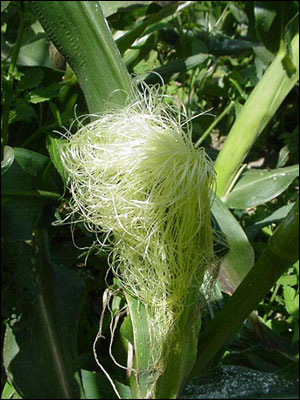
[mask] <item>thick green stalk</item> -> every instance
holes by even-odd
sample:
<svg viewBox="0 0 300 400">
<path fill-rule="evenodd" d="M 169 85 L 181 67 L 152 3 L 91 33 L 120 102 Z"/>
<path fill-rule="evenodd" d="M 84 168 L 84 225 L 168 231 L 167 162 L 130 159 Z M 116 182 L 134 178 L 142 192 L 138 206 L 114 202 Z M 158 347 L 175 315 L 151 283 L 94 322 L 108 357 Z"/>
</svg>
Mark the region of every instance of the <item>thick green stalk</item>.
<svg viewBox="0 0 300 400">
<path fill-rule="evenodd" d="M 215 169 L 217 173 L 217 194 L 221 197 L 226 194 L 239 169 L 241 164 L 259 135 L 270 120 L 282 102 L 298 80 L 299 78 L 299 36 L 297 33 L 291 42 L 292 56 L 293 62 L 296 68 L 296 72 L 291 76 L 284 66 L 282 61 L 285 55 L 282 51 L 277 55 L 247 100 L 229 133 L 225 143 L 217 158 L 215 165 Z"/>
<path fill-rule="evenodd" d="M 131 83 L 130 78 L 104 17 L 99 1 L 31 1 L 32 7 L 44 29 L 57 48 L 64 56 L 76 75 L 87 102 L 90 113 L 97 113 L 105 111 L 112 105 L 122 107 L 131 94 Z"/>
<path fill-rule="evenodd" d="M 259 302 L 268 292 L 278 279 L 287 269 L 290 266 L 298 260 L 299 256 L 299 199 L 288 215 L 279 226 L 271 238 L 267 247 L 248 274 L 222 309 L 210 323 L 200 336 L 199 340 L 198 355 L 192 374 L 194 376 L 198 375 L 200 371 L 204 369 L 210 361 L 249 315 Z"/>
</svg>

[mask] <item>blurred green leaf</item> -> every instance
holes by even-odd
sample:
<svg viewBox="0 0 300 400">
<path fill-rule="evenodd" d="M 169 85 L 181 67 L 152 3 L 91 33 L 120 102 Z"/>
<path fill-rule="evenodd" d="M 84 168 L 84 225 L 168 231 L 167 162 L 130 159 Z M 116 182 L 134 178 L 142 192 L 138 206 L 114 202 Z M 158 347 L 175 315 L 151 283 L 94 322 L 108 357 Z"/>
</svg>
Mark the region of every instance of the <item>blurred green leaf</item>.
<svg viewBox="0 0 300 400">
<path fill-rule="evenodd" d="M 254 10 L 255 16 L 257 33 L 260 39 L 267 49 L 274 53 L 278 52 L 285 33 L 285 28 L 289 21 L 294 17 L 298 10 L 296 2 L 292 1 L 254 1 L 255 6 Z"/>
<path fill-rule="evenodd" d="M 1 162 L 1 174 L 5 173 L 11 166 L 13 164 L 14 158 L 14 150 L 13 148 L 9 146 L 5 146 L 4 149 L 4 157 L 2 161 Z"/>
<path fill-rule="evenodd" d="M 287 162 L 289 158 L 290 151 L 289 146 L 287 143 L 285 146 L 283 146 L 279 152 L 278 159 L 276 166 L 276 168 L 280 168 L 284 167 L 284 166 Z"/>
<path fill-rule="evenodd" d="M 215 399 L 221 398 L 232 399 L 241 399 L 246 398 L 250 399 L 267 398 L 273 399 L 292 398 L 297 398 L 298 388 L 298 381 L 292 382 L 273 373 L 267 373 L 239 366 L 227 365 L 210 371 L 201 377 L 193 380 L 186 386 L 180 398 L 185 399 L 206 399 L 210 398 Z"/>
<path fill-rule="evenodd" d="M 50 57 L 49 50 L 49 42 L 45 34 L 41 31 L 36 33 L 35 25 L 37 24 L 33 24 L 30 29 L 25 31 L 21 47 L 18 55 L 17 62 L 17 66 L 21 66 L 36 67 L 34 66 L 52 68 L 54 67 Z M 1 45 L 1 57 L 10 61 L 11 54 L 13 45 L 10 43 L 2 40 Z"/>
<path fill-rule="evenodd" d="M 165 84 L 172 80 L 176 79 L 180 73 L 185 72 L 197 67 L 204 68 L 208 63 L 212 56 L 205 54 L 197 54 L 197 55 L 189 57 L 188 58 L 174 61 L 172 61 L 161 67 L 157 68 L 150 72 L 142 76 L 138 76 L 137 79 L 139 81 L 143 79 L 146 83 L 151 85 L 158 83 L 162 84 L 162 78 Z"/>
<path fill-rule="evenodd" d="M 292 286 L 297 284 L 298 280 L 298 279 L 297 275 L 283 275 L 278 281 L 278 283 L 282 284 L 283 286 L 287 285 Z"/>
<path fill-rule="evenodd" d="M 295 7 L 294 12 L 294 16 L 289 20 L 285 26 L 285 32 L 284 37 L 285 45 L 287 52 L 288 55 L 291 56 L 291 43 L 292 39 L 295 35 L 299 33 L 299 3 L 295 1 L 293 2 Z"/>
<path fill-rule="evenodd" d="M 120 332 L 123 337 L 133 345 L 134 343 L 133 331 L 132 326 L 131 320 L 129 315 L 125 317 L 120 327 Z"/>
<path fill-rule="evenodd" d="M 171 3 L 164 8 L 160 11 L 152 14 L 141 21 L 137 21 L 133 29 L 132 29 L 116 40 L 116 43 L 122 55 L 127 49 L 128 49 L 137 38 L 141 37 L 146 28 L 151 25 L 173 14 L 176 10 L 178 6 L 177 2 Z"/>
<path fill-rule="evenodd" d="M 16 392 L 14 387 L 7 381 L 6 382 L 3 388 L 1 396 L 1 399 L 12 399 L 15 393 Z"/>
<path fill-rule="evenodd" d="M 121 8 L 125 8 L 136 5 L 140 4 L 144 4 L 147 5 L 151 2 L 147 1 L 143 1 L 136 0 L 132 1 L 99 1 L 100 4 L 104 15 L 106 18 L 111 15 L 115 13 Z"/>
<path fill-rule="evenodd" d="M 252 225 L 246 228 L 246 232 L 249 239 L 249 240 L 253 240 L 255 236 L 261 229 L 262 228 L 269 225 L 273 223 L 278 223 L 282 221 L 286 216 L 293 206 L 295 204 L 288 204 L 288 205 L 281 207 L 273 213 L 267 217 L 261 220 L 256 222 Z"/>
<path fill-rule="evenodd" d="M 289 314 L 296 318 L 299 318 L 299 294 L 296 294 L 296 290 L 289 286 L 284 286 L 283 290 L 285 302 L 285 307 Z"/>
<path fill-rule="evenodd" d="M 45 38 L 40 38 L 31 43 L 26 44 L 21 47 L 20 51 L 18 56 L 17 65 L 30 66 L 42 66 L 44 67 L 53 68 L 53 64 L 50 58 L 48 40 Z"/>
<path fill-rule="evenodd" d="M 254 263 L 254 252 L 249 242 L 245 233 L 239 223 L 228 209 L 218 197 L 217 197 L 212 206 L 212 212 L 221 230 L 224 235 L 229 247 L 229 251 L 222 260 L 218 279 L 221 289 L 227 293 L 232 294 L 250 270 Z"/>
<path fill-rule="evenodd" d="M 256 43 L 245 40 L 233 39 L 224 35 L 211 35 L 204 41 L 207 47 L 209 53 L 217 56 L 230 55 L 241 55 L 247 53 L 252 52 L 253 48 L 260 46 Z M 206 37 L 201 35 L 202 40 Z"/>
<path fill-rule="evenodd" d="M 85 395 L 85 399 L 117 399 L 116 395 L 104 374 L 103 374 L 81 369 L 81 377 Z"/>
<path fill-rule="evenodd" d="M 126 8 L 119 8 L 117 12 L 108 17 L 109 26 L 113 29 L 117 31 L 130 31 L 137 27 L 137 22 L 142 23 L 145 19 L 153 14 L 160 12 L 162 10 L 162 6 L 157 2 L 153 2 L 151 1 L 146 4 L 137 4 L 130 6 Z"/>
<path fill-rule="evenodd" d="M 287 189 L 292 182 L 299 174 L 299 166 L 297 165 L 292 166 L 279 169 L 275 169 L 270 171 L 266 170 L 252 169 L 245 172 L 231 192 L 224 197 L 225 204 L 230 208 L 243 209 L 256 206 L 267 202 L 278 196 Z"/>
<path fill-rule="evenodd" d="M 154 33 L 147 35 L 138 43 L 138 44 L 135 48 L 127 50 L 124 55 L 124 60 L 128 70 L 132 70 L 133 67 L 141 61 L 141 60 L 146 58 L 150 52 L 155 46 L 156 41 L 156 37 Z"/>
<path fill-rule="evenodd" d="M 31 91 L 26 95 L 26 99 L 30 102 L 34 104 L 35 104 L 47 101 L 55 97 L 58 97 L 59 93 L 59 91 L 61 88 L 61 84 L 59 83 L 53 83 L 55 84 L 51 84 L 47 87 L 43 88 L 38 88 L 34 89 Z"/>
<path fill-rule="evenodd" d="M 1 224 L 2 228 L 2 236 L 7 240 L 26 240 L 31 239 L 32 231 L 39 223 L 45 209 L 56 202 L 60 197 L 60 189 L 57 183 L 57 176 L 49 158 L 37 153 L 21 148 L 14 148 L 15 159 L 12 165 L 2 176 L 1 186 L 2 194 Z M 48 219 L 54 218 L 49 212 Z"/>
<path fill-rule="evenodd" d="M 30 122 L 37 117 L 35 111 L 32 106 L 29 105 L 27 101 L 21 98 L 17 98 L 15 102 L 12 106 L 12 108 L 9 113 L 9 124 L 10 124 L 21 121 Z"/>
<path fill-rule="evenodd" d="M 44 71 L 40 68 L 28 68 L 30 69 L 26 69 L 23 71 L 23 75 L 18 85 L 18 89 L 23 90 L 34 88 L 39 86 L 44 76 Z"/>
<path fill-rule="evenodd" d="M 11 1 L 1 1 L 1 13 L 9 6 L 10 2 Z"/>
<path fill-rule="evenodd" d="M 85 370 L 81 370 L 81 377 L 86 399 L 116 399 L 117 397 L 110 384 L 104 374 L 94 372 Z M 114 380 L 114 383 L 122 399 L 132 399 L 131 391 L 129 387 Z"/>
</svg>

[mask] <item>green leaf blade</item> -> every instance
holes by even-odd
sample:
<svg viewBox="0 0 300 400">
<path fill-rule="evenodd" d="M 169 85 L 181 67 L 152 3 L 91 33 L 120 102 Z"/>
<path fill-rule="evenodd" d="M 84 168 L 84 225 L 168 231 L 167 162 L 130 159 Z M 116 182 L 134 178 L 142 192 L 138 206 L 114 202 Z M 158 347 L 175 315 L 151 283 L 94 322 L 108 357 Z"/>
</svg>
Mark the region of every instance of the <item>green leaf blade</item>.
<svg viewBox="0 0 300 400">
<path fill-rule="evenodd" d="M 246 235 L 242 228 L 232 214 L 219 198 L 216 199 L 212 207 L 212 212 L 228 243 L 229 251 L 222 260 L 218 280 L 222 290 L 230 294 L 232 294 L 253 266 L 254 262 L 254 251 L 248 240 Z"/>
<path fill-rule="evenodd" d="M 288 188 L 288 187 L 299 174 L 299 165 L 268 171 L 266 170 L 250 170 L 245 173 L 234 188 L 224 199 L 225 204 L 230 208 L 243 209 L 251 207 L 254 207 L 267 202 L 278 196 Z"/>
<path fill-rule="evenodd" d="M 3 354 L 5 367 L 10 381 L 23 398 L 40 398 L 41 394 L 45 398 L 80 398 L 81 389 L 76 376 L 77 360 L 77 340 L 76 335 L 83 285 L 81 279 L 72 271 L 64 268 L 58 267 L 51 263 L 46 253 L 47 238 L 41 233 L 42 239 L 37 238 L 35 250 L 29 245 L 24 242 L 6 243 L 4 253 L 6 265 L 11 265 L 15 270 L 15 276 L 19 276 L 20 292 L 22 304 L 21 310 L 15 311 L 15 322 L 7 326 L 5 337 Z M 25 281 L 20 280 L 22 276 L 26 277 Z"/>
<path fill-rule="evenodd" d="M 2 235 L 5 240 L 28 240 L 32 238 L 32 232 L 38 225 L 44 211 L 58 200 L 61 195 L 61 190 L 57 184 L 56 180 L 57 176 L 49 158 L 38 153 L 28 150 L 20 148 L 14 148 L 14 161 L 8 170 L 2 176 L 1 186 L 2 198 L 2 206 L 1 213 L 2 219 L 1 223 L 2 229 Z M 51 214 L 48 212 L 48 220 Z"/>
<path fill-rule="evenodd" d="M 298 389 L 298 385 L 296 381 L 292 382 L 274 373 L 263 372 L 240 366 L 229 365 L 225 365 L 208 372 L 201 377 L 192 381 L 186 387 L 180 398 L 185 399 L 203 399 L 212 398 L 216 399 L 221 398 L 231 399 L 244 398 L 270 398 L 274 399 L 287 398 L 296 398 Z"/>
<path fill-rule="evenodd" d="M 67 139 L 59 139 L 51 135 L 47 135 L 47 149 L 49 153 L 51 159 L 56 169 L 60 175 L 64 183 L 68 182 L 67 181 L 68 175 L 66 170 L 63 165 L 62 160 L 60 155 L 67 143 Z"/>
</svg>

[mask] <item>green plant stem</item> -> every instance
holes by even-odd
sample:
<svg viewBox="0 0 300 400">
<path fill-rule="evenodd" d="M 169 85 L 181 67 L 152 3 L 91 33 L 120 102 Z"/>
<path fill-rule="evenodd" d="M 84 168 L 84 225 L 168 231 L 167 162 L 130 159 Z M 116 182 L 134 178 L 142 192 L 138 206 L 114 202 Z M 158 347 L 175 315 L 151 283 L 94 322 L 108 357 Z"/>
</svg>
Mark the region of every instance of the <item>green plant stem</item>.
<svg viewBox="0 0 300 400">
<path fill-rule="evenodd" d="M 271 305 L 274 301 L 279 290 L 281 285 L 278 281 L 277 283 L 270 299 L 269 304 Z M 270 312 L 269 310 L 269 312 L 265 314 L 263 318 L 265 322 L 266 322 L 271 315 L 272 315 L 273 311 L 272 309 Z"/>
<path fill-rule="evenodd" d="M 109 29 L 98 1 L 30 1 L 32 7 L 45 31 L 57 48 L 64 56 L 76 75 L 81 88 L 84 94 L 90 114 L 94 114 L 104 112 L 112 106 L 121 108 L 131 96 L 132 92 L 131 80 Z"/>
<path fill-rule="evenodd" d="M 200 146 L 206 138 L 214 128 L 223 118 L 231 109 L 233 107 L 234 103 L 232 100 L 229 104 L 223 111 L 214 121 L 202 135 L 195 145 L 196 148 Z"/>
<path fill-rule="evenodd" d="M 241 283 L 232 296 L 225 304 L 222 309 L 210 323 L 199 337 L 198 356 L 192 372 L 192 376 L 196 376 L 206 367 L 209 362 L 230 338 L 261 300 L 268 292 L 282 274 L 293 264 L 299 259 L 299 198 L 294 207 L 279 226 L 271 238 L 267 247 L 257 261 L 246 277 Z"/>
<path fill-rule="evenodd" d="M 299 78 L 299 36 L 297 33 L 291 42 L 292 60 L 297 71 L 291 76 L 284 66 L 284 59 L 285 53 L 279 52 L 274 60 L 268 68 L 260 81 L 250 95 L 230 131 L 223 147 L 218 156 L 215 164 L 215 168 L 217 173 L 217 193 L 221 198 L 226 194 L 241 164 L 259 135 L 268 123 L 282 102 L 298 80 Z"/>
<path fill-rule="evenodd" d="M 3 159 L 4 146 L 8 145 L 9 131 L 9 114 L 11 106 L 13 95 L 13 90 L 14 76 L 16 72 L 16 66 L 19 53 L 22 42 L 25 26 L 25 22 L 22 13 L 21 5 L 19 5 L 20 11 L 19 9 L 20 23 L 16 41 L 12 52 L 11 59 L 8 71 L 7 82 L 6 96 L 4 105 L 3 109 L 2 126 L 1 152 L 1 159 Z"/>
</svg>

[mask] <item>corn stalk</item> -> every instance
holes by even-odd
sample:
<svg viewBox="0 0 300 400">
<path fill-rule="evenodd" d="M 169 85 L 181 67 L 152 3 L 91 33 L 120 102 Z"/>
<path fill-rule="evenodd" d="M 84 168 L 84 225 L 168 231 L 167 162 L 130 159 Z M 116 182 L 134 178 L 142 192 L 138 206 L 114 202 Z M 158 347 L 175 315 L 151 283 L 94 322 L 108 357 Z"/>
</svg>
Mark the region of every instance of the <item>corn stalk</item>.
<svg viewBox="0 0 300 400">
<path fill-rule="evenodd" d="M 31 1 L 32 7 L 44 29 L 57 48 L 64 56 L 76 75 L 84 95 L 91 114 L 104 112 L 111 104 L 122 106 L 131 94 L 131 84 L 130 77 L 107 25 L 99 1 L 74 1 L 70 2 L 52 1 Z"/>
<path fill-rule="evenodd" d="M 197 360 L 194 366 L 192 375 L 196 376 L 203 370 L 214 356 L 230 338 L 261 300 L 269 291 L 284 272 L 299 259 L 299 198 L 293 208 L 277 228 L 270 240 L 267 247 L 231 297 L 225 304 L 222 309 L 210 323 L 200 336 L 199 343 Z"/>
</svg>

